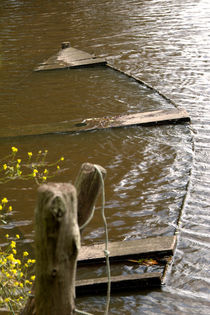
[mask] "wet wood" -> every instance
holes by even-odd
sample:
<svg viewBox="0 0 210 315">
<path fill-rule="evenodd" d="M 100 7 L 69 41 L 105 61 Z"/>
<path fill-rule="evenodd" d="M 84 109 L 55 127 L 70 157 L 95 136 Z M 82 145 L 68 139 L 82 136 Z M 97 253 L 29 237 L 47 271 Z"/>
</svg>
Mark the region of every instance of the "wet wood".
<svg viewBox="0 0 210 315">
<path fill-rule="evenodd" d="M 49 58 L 33 70 L 36 71 L 41 71 L 52 70 L 61 69 L 72 68 L 88 66 L 102 65 L 106 65 L 106 60 L 102 58 L 95 57 L 95 56 L 77 49 L 69 46 L 67 41 L 66 43 L 62 43 L 62 49 L 55 55 Z"/>
<path fill-rule="evenodd" d="M 76 188 L 77 192 L 78 202 L 78 223 L 80 227 L 85 223 L 91 219 L 91 215 L 94 213 L 93 210 L 96 200 L 100 192 L 101 188 L 101 182 L 99 174 L 94 165 L 95 164 L 87 163 L 83 163 L 78 174 L 74 184 Z M 98 165 L 97 165 L 100 170 L 102 174 L 102 175 L 104 179 L 106 175 L 106 171 L 102 166 Z"/>
<path fill-rule="evenodd" d="M 161 286 L 161 273 L 157 272 L 152 273 L 134 274 L 130 275 L 116 276 L 111 276 L 111 292 L 118 292 L 127 291 L 125 292 L 136 290 L 140 290 L 152 288 L 156 288 Z M 100 278 L 84 280 L 76 280 L 76 296 L 87 295 L 91 295 L 101 293 L 105 293 L 107 289 L 107 279 L 106 277 Z"/>
<path fill-rule="evenodd" d="M 36 315 L 49 314 L 53 315 L 68 314 L 74 314 L 75 304 L 75 283 L 77 256 L 80 246 L 80 233 L 77 221 L 77 199 L 76 190 L 73 185 L 66 183 L 49 183 L 39 187 L 38 192 L 38 203 L 35 212 L 35 239 L 36 261 L 36 274 L 35 297 Z"/>
<path fill-rule="evenodd" d="M 161 256 L 172 255 L 175 249 L 176 243 L 176 236 L 163 236 L 159 237 L 153 237 L 144 239 L 127 241 L 111 242 L 109 243 L 110 261 L 121 261 L 129 259 L 137 259 L 143 257 Z M 78 263 L 79 265 L 91 263 L 100 263 L 105 261 L 104 250 L 104 244 L 99 244 L 95 245 L 87 246 L 82 246 L 79 253 L 78 258 Z"/>
<path fill-rule="evenodd" d="M 160 110 L 148 112 L 136 113 L 128 115 L 124 115 L 108 117 L 96 118 L 90 118 L 74 123 L 66 121 L 65 122 L 46 124 L 40 124 L 25 126 L 16 127 L 4 129 L 0 131 L 0 137 L 8 137 L 31 136 L 48 135 L 52 134 L 71 133 L 88 132 L 86 131 L 100 130 L 114 128 L 126 127 L 135 126 L 150 126 L 162 124 L 189 122 L 190 118 L 186 110 L 182 109 L 172 109 L 168 110 Z"/>
</svg>

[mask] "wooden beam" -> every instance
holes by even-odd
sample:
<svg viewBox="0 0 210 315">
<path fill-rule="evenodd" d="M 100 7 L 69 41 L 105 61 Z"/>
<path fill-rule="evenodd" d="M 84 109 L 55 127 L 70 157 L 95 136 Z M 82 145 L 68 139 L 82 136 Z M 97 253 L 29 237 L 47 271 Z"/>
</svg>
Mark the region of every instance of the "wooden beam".
<svg viewBox="0 0 210 315">
<path fill-rule="evenodd" d="M 119 292 L 131 290 L 139 290 L 151 288 L 160 287 L 161 285 L 161 273 L 157 272 L 152 273 L 148 273 L 117 276 L 111 276 L 111 292 Z M 93 294 L 102 293 L 106 292 L 107 288 L 107 279 L 106 277 L 100 278 L 84 280 L 76 280 L 76 296 L 87 295 Z"/>
<path fill-rule="evenodd" d="M 106 65 L 106 60 L 102 58 L 95 57 L 95 56 L 77 49 L 72 47 L 71 48 L 69 43 L 62 43 L 62 49 L 55 55 L 49 58 L 33 70 L 36 71 L 41 71 L 71 68 L 100 65 Z"/>
<path fill-rule="evenodd" d="M 73 124 L 72 122 L 66 122 L 47 124 L 39 124 L 20 127 L 15 127 L 4 129 L 0 131 L 0 137 L 7 137 L 30 136 L 47 135 L 51 134 L 68 133 L 75 133 L 114 128 L 134 126 L 138 125 L 141 126 L 150 126 L 162 124 L 177 123 L 185 122 L 190 121 L 190 117 L 186 110 L 182 109 L 172 109 L 168 110 L 160 110 L 148 112 L 136 113 L 128 115 L 122 115 L 110 117 L 95 118 L 91 118 L 83 120 Z"/>
<path fill-rule="evenodd" d="M 176 236 L 163 236 L 159 237 L 153 237 L 144 239 L 127 241 L 111 242 L 109 243 L 110 261 L 122 261 L 127 259 L 144 257 L 153 256 L 159 256 L 172 255 L 175 249 L 176 243 Z M 104 250 L 104 244 L 98 244 L 96 245 L 86 246 L 82 246 L 79 252 L 77 263 L 79 265 L 91 263 L 100 263 L 105 261 Z"/>
</svg>

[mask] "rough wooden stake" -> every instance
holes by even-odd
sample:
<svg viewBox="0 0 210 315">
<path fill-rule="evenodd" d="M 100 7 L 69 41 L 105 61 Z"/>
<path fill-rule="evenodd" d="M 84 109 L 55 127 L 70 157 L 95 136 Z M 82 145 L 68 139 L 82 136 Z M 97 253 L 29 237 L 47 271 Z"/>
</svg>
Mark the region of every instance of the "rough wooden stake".
<svg viewBox="0 0 210 315">
<path fill-rule="evenodd" d="M 78 223 L 81 227 L 87 220 L 90 216 L 95 203 L 98 196 L 100 192 L 101 184 L 99 175 L 93 164 L 88 163 L 84 163 L 81 168 L 76 179 L 75 185 L 77 189 L 78 205 Z M 32 296 L 28 300 L 24 309 L 22 310 L 21 315 L 41 315 L 41 313 L 37 313 L 35 307 L 35 300 L 34 295 L 38 288 L 36 283 L 36 291 L 33 285 L 32 292 Z M 38 205 L 42 205 L 44 199 L 44 193 L 43 189 L 48 191 L 48 187 L 52 187 L 53 192 L 57 191 L 58 186 L 63 188 L 69 185 L 72 187 L 70 184 L 51 184 L 49 185 L 44 185 L 39 188 L 39 200 Z M 101 171 L 104 178 L 106 174 L 106 170 L 102 167 L 98 165 Z M 36 221 L 39 220 L 36 214 Z M 36 266 L 39 259 L 37 256 L 37 261 Z M 52 198 L 48 200 L 48 204 Z M 59 196 L 62 195 L 60 191 Z M 68 273 L 71 271 L 68 269 Z M 50 189 L 49 194 L 51 194 Z M 45 224 L 44 226 L 46 226 L 46 221 Z M 43 292 L 44 294 L 47 292 Z M 40 302 L 36 302 L 36 304 Z M 36 281 L 37 284 L 37 278 Z M 54 302 L 57 303 L 57 301 Z"/>
<path fill-rule="evenodd" d="M 35 234 L 36 258 L 36 284 L 35 293 L 36 315 L 70 315 L 74 313 L 75 286 L 76 264 L 78 252 L 80 245 L 80 234 L 77 222 L 77 202 L 76 191 L 73 185 L 69 184 L 59 184 L 51 183 L 40 186 L 38 190 L 38 204 L 35 211 L 35 217 L 36 221 Z"/>
<path fill-rule="evenodd" d="M 94 164 L 88 163 L 83 163 L 77 177 L 75 182 L 75 186 L 77 190 L 78 202 L 78 223 L 80 227 L 90 218 L 91 214 L 97 198 L 100 192 L 101 186 L 100 176 L 99 176 L 98 172 L 94 166 Z M 104 178 L 105 178 L 106 174 L 106 170 L 102 167 L 98 165 L 101 171 Z"/>
</svg>

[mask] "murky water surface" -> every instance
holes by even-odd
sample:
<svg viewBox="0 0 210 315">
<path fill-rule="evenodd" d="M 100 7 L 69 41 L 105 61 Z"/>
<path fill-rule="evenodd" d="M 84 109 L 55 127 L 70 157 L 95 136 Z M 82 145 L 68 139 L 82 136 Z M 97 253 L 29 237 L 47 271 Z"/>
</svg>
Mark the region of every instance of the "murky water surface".
<svg viewBox="0 0 210 315">
<path fill-rule="evenodd" d="M 144 80 L 164 93 L 179 106 L 187 109 L 192 119 L 191 129 L 188 124 L 151 127 L 137 127 L 80 134 L 0 139 L 1 157 L 7 154 L 11 146 L 17 146 L 23 158 L 28 151 L 49 150 L 49 159 L 53 161 L 64 155 L 66 172 L 57 177 L 56 181 L 74 180 L 80 166 L 85 161 L 101 164 L 107 169 L 106 190 L 106 209 L 110 240 L 127 240 L 162 235 L 172 235 L 178 227 L 179 235 L 177 248 L 172 266 L 168 273 L 166 284 L 161 291 L 133 293 L 112 296 L 110 314 L 208 314 L 210 306 L 209 250 L 210 246 L 209 186 L 210 164 L 210 117 L 209 113 L 210 81 L 210 4 L 208 0 L 162 0 L 140 1 L 134 0 L 102 1 L 35 1 L 1 0 L 0 27 L 0 82 L 1 86 L 0 105 L 0 129 L 41 123 L 45 124 L 89 118 L 174 107 L 156 94 L 115 71 L 101 67 L 40 73 L 33 73 L 33 69 L 37 64 L 55 53 L 59 49 L 61 41 L 70 40 L 73 47 L 107 58 L 110 63 Z M 33 245 L 33 213 L 36 197 L 36 185 L 28 182 L 13 182 L 1 187 L 1 196 L 7 195 L 15 210 L 7 227 L 1 226 L 1 237 L 8 231 L 10 235 L 21 234 L 25 240 L 18 245 L 30 250 Z M 98 205 L 95 217 L 85 231 L 83 243 L 88 244 L 102 241 L 104 233 Z M 105 307 L 105 296 L 77 299 L 77 307 L 96 314 L 102 314 Z M 131 272 L 130 267 L 125 265 L 120 272 L 125 273 Z"/>
</svg>

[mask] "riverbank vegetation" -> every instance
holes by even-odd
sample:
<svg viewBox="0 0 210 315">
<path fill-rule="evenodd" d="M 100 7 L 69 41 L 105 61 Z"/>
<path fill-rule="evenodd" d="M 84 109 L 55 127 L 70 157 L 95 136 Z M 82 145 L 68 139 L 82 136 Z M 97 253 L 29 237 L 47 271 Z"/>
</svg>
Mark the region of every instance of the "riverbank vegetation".
<svg viewBox="0 0 210 315">
<path fill-rule="evenodd" d="M 22 242 L 20 235 L 11 236 L 7 232 L 1 240 L 0 238 L 0 309 L 3 308 L 7 309 L 13 314 L 17 313 L 24 305 L 28 297 L 31 293 L 31 289 L 35 278 L 34 272 L 35 260 L 28 251 L 22 251 L 18 249 L 18 244 Z M 39 185 L 48 181 L 62 171 L 62 163 L 65 157 L 61 157 L 56 161 L 50 164 L 47 160 L 48 154 L 47 150 L 41 150 L 36 153 L 32 152 L 28 152 L 24 158 L 19 158 L 19 149 L 13 146 L 11 148 L 11 152 L 0 160 L 0 184 L 4 184 L 10 181 L 19 180 L 34 180 L 38 186 Z M 4 226 L 5 230 L 8 223 L 12 218 L 13 211 L 13 206 L 10 202 L 7 197 L 0 194 L 0 224 Z"/>
</svg>

